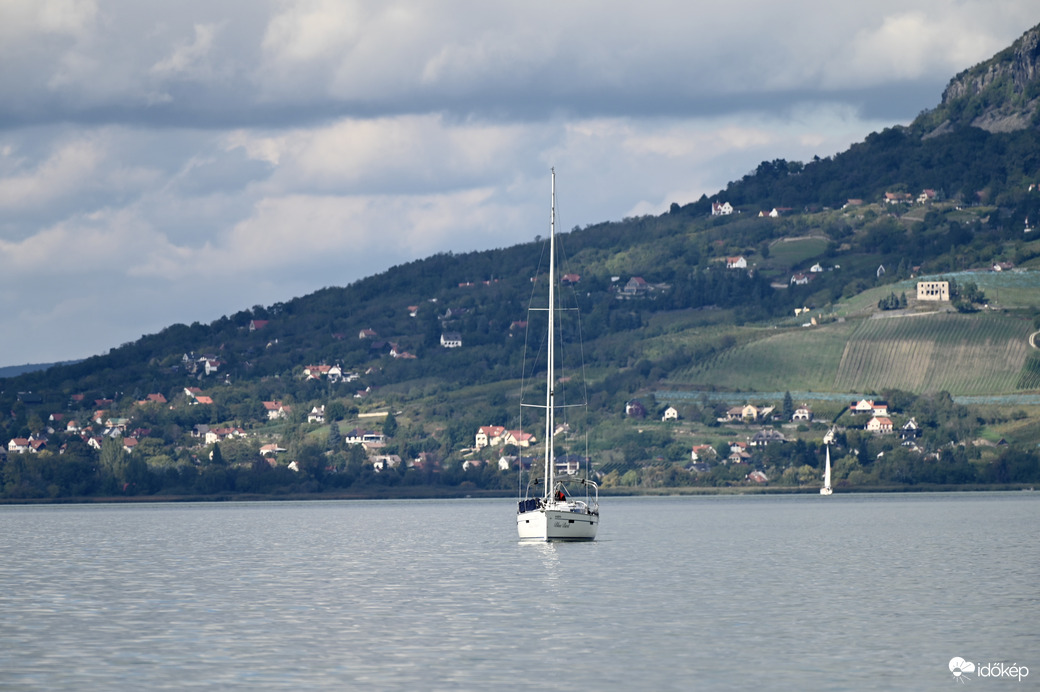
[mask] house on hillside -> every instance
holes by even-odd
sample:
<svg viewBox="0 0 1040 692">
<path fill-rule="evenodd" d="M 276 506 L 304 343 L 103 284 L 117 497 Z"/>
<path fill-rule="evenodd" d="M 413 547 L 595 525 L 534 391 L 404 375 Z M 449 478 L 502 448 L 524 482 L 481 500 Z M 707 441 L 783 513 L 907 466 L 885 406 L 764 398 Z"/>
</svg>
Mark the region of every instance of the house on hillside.
<svg viewBox="0 0 1040 692">
<path fill-rule="evenodd" d="M 914 418 L 910 418 L 901 428 L 900 433 L 902 440 L 913 440 L 920 436 L 921 432 L 920 428 Z"/>
<path fill-rule="evenodd" d="M 355 428 L 345 435 L 345 442 L 348 444 L 359 444 L 368 447 L 382 446 L 385 441 L 384 435 L 380 432 L 359 429 Z"/>
<path fill-rule="evenodd" d="M 747 269 L 747 259 L 743 256 L 737 256 L 735 257 L 726 257 L 726 265 L 727 269 Z"/>
<path fill-rule="evenodd" d="M 678 410 L 671 406 L 668 406 L 665 410 L 662 417 L 662 421 L 678 420 L 679 417 Z"/>
<path fill-rule="evenodd" d="M 492 446 L 497 446 L 502 444 L 503 437 L 506 431 L 503 426 L 481 426 L 478 430 L 475 436 L 475 448 L 479 450 L 485 447 Z"/>
<path fill-rule="evenodd" d="M 274 420 L 286 418 L 291 411 L 291 406 L 285 405 L 280 401 L 266 401 L 262 402 L 269 420 Z"/>
<path fill-rule="evenodd" d="M 866 430 L 878 434 L 887 434 L 892 432 L 893 428 L 893 423 L 888 417 L 873 417 L 866 426 Z"/>
<path fill-rule="evenodd" d="M 225 427 L 227 428 L 211 428 L 206 431 L 204 438 L 205 444 L 209 445 L 214 444 L 227 439 L 242 438 L 246 436 L 245 430 L 241 428 Z"/>
<path fill-rule="evenodd" d="M 582 466 L 585 462 L 585 458 L 576 454 L 565 454 L 556 457 L 555 462 L 556 475 L 575 475 L 581 470 Z"/>
<path fill-rule="evenodd" d="M 719 203 L 714 201 L 711 208 L 711 216 L 722 216 L 731 215 L 734 210 L 729 202 Z"/>
<path fill-rule="evenodd" d="M 727 459 L 727 463 L 746 463 L 751 460 L 751 456 L 748 450 L 749 445 L 747 442 L 738 441 L 730 443 L 730 453 Z"/>
<path fill-rule="evenodd" d="M 16 453 L 32 453 L 36 451 L 32 446 L 30 440 L 26 438 L 12 438 L 9 442 L 7 448 L 9 452 Z"/>
<path fill-rule="evenodd" d="M 619 298 L 633 298 L 645 296 L 651 289 L 650 285 L 641 277 L 635 276 L 630 278 L 623 288 L 619 291 Z"/>
<path fill-rule="evenodd" d="M 717 454 L 715 449 L 711 445 L 705 444 L 693 446 L 691 453 L 691 459 L 693 463 L 703 463 L 715 458 Z"/>
<path fill-rule="evenodd" d="M 303 374 L 307 379 L 319 379 L 322 377 L 327 376 L 332 366 L 322 364 L 320 365 L 309 365 L 304 367 Z"/>
<path fill-rule="evenodd" d="M 781 444 L 787 442 L 786 437 L 779 431 L 772 428 L 766 428 L 755 433 L 750 440 L 750 445 L 755 447 L 766 446 L 770 444 Z"/>
<path fill-rule="evenodd" d="M 526 448 L 535 443 L 536 439 L 532 434 L 524 432 L 520 430 L 511 430 L 505 432 L 502 437 L 503 444 L 508 445 L 513 445 L 522 448 Z"/>
<path fill-rule="evenodd" d="M 167 400 L 163 394 L 159 393 L 155 393 L 151 394 L 148 394 L 145 399 L 137 401 L 137 405 L 145 405 L 150 403 L 161 404 L 166 404 Z"/>
<path fill-rule="evenodd" d="M 869 413 L 873 413 L 875 402 L 871 400 L 864 399 L 857 402 L 852 402 L 850 405 L 850 410 L 852 414 Z"/>
<path fill-rule="evenodd" d="M 461 334 L 452 332 L 441 334 L 440 341 L 443 348 L 458 348 L 462 346 L 462 339 Z"/>
<path fill-rule="evenodd" d="M 759 470 L 754 470 L 747 474 L 746 479 L 753 482 L 760 484 L 764 484 L 768 482 L 768 477 L 763 471 Z"/>
<path fill-rule="evenodd" d="M 646 409 L 640 401 L 636 400 L 631 400 L 626 403 L 626 416 L 632 418 L 642 419 L 646 417 L 647 413 Z"/>
<path fill-rule="evenodd" d="M 790 280 L 790 284 L 795 285 L 806 285 L 810 282 L 811 276 L 803 273 L 797 273 L 792 275 Z"/>
<path fill-rule="evenodd" d="M 917 283 L 917 299 L 923 301 L 950 301 L 950 296 L 949 281 L 921 281 Z"/>
<path fill-rule="evenodd" d="M 764 419 L 773 412 L 774 407 L 759 407 L 749 404 L 742 406 L 733 407 L 727 410 L 726 421 L 753 422 Z"/>
</svg>

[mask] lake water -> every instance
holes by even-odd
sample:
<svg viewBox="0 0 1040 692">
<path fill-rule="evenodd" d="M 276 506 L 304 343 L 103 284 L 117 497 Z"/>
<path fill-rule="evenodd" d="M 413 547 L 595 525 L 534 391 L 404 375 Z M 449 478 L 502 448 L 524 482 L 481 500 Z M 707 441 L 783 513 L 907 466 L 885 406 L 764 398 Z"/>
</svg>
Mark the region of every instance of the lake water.
<svg viewBox="0 0 1040 692">
<path fill-rule="evenodd" d="M 592 543 L 519 544 L 511 499 L 491 500 L 37 506 L 0 506 L 0 690 L 318 689 L 459 690 L 489 689 L 612 690 L 766 689 L 771 690 L 948 690 L 958 683 L 947 668 L 951 657 L 1029 667 L 1022 681 L 971 676 L 972 690 L 1040 688 L 1040 492 L 970 494 L 604 498 L 599 539 Z"/>
</svg>

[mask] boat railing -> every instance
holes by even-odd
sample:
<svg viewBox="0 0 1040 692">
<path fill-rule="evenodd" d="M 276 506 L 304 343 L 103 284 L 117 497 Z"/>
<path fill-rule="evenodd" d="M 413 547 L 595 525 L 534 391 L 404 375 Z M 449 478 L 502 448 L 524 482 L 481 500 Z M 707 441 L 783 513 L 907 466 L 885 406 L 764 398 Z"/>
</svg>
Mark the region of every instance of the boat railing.
<svg viewBox="0 0 1040 692">
<path fill-rule="evenodd" d="M 593 493 L 590 510 L 590 512 L 598 514 L 598 484 L 590 479 L 586 478 L 582 480 L 582 484 L 592 489 Z"/>
</svg>

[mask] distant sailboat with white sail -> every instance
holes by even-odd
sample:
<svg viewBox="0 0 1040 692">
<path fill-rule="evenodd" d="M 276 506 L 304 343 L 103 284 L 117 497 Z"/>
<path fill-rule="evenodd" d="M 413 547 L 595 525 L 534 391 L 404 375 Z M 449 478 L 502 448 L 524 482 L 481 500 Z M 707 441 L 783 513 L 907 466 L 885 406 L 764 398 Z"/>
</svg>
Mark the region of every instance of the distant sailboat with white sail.
<svg viewBox="0 0 1040 692">
<path fill-rule="evenodd" d="M 831 495 L 833 491 L 831 485 L 831 462 L 829 448 L 829 444 L 826 448 L 825 470 L 824 477 L 824 484 L 819 493 L 826 496 Z"/>
</svg>

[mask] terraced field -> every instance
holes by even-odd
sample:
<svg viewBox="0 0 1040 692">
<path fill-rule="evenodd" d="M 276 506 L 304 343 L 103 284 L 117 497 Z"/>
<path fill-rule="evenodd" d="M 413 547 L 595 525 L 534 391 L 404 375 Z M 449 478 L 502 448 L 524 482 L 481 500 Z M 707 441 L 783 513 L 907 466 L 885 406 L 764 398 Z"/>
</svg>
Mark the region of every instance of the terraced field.
<svg viewBox="0 0 1040 692">
<path fill-rule="evenodd" d="M 694 365 L 674 378 L 684 384 L 756 391 L 779 391 L 788 390 L 850 392 L 877 391 L 888 386 L 917 392 L 946 391 L 956 395 L 988 395 L 1021 391 L 1035 385 L 1035 377 L 1027 376 L 1027 360 L 1034 351 L 1027 342 L 1033 326 L 1027 321 L 1000 314 L 973 314 L 946 313 L 857 320 L 818 328 L 784 331 L 774 336 L 734 348 L 709 362 Z"/>
<path fill-rule="evenodd" d="M 1031 325 L 1023 321 L 996 315 L 939 314 L 863 321 L 847 344 L 835 374 L 833 388 L 841 392 L 869 387 L 875 390 L 890 387 L 920 392 L 943 390 L 962 395 L 997 393 L 1016 390 L 1030 348 L 1028 342 Z"/>
</svg>

